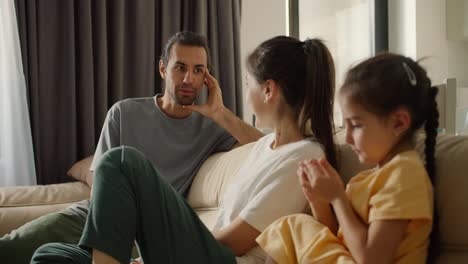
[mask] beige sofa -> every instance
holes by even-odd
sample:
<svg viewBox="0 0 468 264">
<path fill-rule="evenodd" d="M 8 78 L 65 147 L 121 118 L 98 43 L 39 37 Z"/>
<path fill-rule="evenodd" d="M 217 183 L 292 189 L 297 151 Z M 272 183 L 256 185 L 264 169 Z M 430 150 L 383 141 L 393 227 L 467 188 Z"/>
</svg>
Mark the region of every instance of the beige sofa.
<svg viewBox="0 0 468 264">
<path fill-rule="evenodd" d="M 468 263 L 468 137 L 444 136 L 438 138 L 436 151 L 437 169 L 436 193 L 440 218 L 441 242 L 442 252 L 438 263 Z M 87 198 L 89 194 L 89 188 L 81 182 L 70 183 L 44 186 L 0 188 L 0 236 L 41 215 L 62 209 L 74 202 Z M 247 145 L 228 152 L 216 154 L 209 158 L 203 165 L 195 178 L 188 196 L 188 200 L 208 227 L 212 227 L 216 219 L 217 210 L 222 192 L 238 169 L 242 161 L 247 155 L 252 145 Z M 341 176 L 346 180 L 358 171 L 363 169 L 348 146 L 340 145 Z"/>
</svg>

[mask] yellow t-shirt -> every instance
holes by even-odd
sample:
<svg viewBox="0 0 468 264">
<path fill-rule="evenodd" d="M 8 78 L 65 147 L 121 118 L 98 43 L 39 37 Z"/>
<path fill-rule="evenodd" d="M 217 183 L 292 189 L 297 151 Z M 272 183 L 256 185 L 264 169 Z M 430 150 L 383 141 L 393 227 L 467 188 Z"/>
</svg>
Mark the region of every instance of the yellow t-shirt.
<svg viewBox="0 0 468 264">
<path fill-rule="evenodd" d="M 368 224 L 375 220 L 408 219 L 409 222 L 405 237 L 398 247 L 395 258 L 395 263 L 423 263 L 426 258 L 429 242 L 429 238 L 432 227 L 433 205 L 433 192 L 431 183 L 424 166 L 417 152 L 413 151 L 407 151 L 397 155 L 382 167 L 361 172 L 350 180 L 347 186 L 346 192 L 351 202 L 354 209 L 364 222 Z M 341 232 L 339 232 L 339 238 L 341 238 Z"/>
<path fill-rule="evenodd" d="M 429 237 L 432 227 L 433 197 L 432 185 L 419 155 L 414 151 L 408 151 L 399 154 L 382 167 L 361 172 L 350 180 L 347 186 L 346 192 L 356 212 L 367 225 L 376 220 L 405 219 L 410 220 L 405 235 L 397 250 L 394 263 L 425 263 L 429 241 Z M 258 244 L 279 263 L 354 263 L 340 230 L 337 237 L 326 227 L 309 215 L 302 214 L 280 218 L 267 228 L 257 239 Z"/>
</svg>

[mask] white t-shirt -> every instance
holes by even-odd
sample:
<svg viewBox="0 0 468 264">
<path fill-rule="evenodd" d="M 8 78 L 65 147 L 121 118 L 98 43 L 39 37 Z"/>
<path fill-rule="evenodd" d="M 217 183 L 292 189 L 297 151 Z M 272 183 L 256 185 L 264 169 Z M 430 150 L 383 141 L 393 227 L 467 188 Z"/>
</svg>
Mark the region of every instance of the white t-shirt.
<svg viewBox="0 0 468 264">
<path fill-rule="evenodd" d="M 306 139 L 278 147 L 274 150 L 270 147 L 275 138 L 274 133 L 265 136 L 256 142 L 247 158 L 233 180 L 222 198 L 220 212 L 214 229 L 221 229 L 229 225 L 235 218 L 239 217 L 262 233 L 273 221 L 283 216 L 303 212 L 306 207 L 307 202 L 301 188 L 297 174 L 298 164 L 301 160 L 324 157 L 324 153 L 320 144 L 310 139 Z M 243 256 L 237 258 L 237 263 L 264 263 L 266 253 L 258 246 L 249 251 Z"/>
</svg>

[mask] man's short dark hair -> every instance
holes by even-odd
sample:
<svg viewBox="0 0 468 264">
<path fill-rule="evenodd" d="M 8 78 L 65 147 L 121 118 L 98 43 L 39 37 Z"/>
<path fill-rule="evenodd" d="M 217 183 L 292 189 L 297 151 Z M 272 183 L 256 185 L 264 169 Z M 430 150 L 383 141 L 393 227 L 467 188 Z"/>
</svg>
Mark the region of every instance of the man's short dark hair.
<svg viewBox="0 0 468 264">
<path fill-rule="evenodd" d="M 207 68 L 210 64 L 210 59 L 209 52 L 205 36 L 192 32 L 188 31 L 183 31 L 177 33 L 170 38 L 166 44 L 161 58 L 164 64 L 167 65 L 172 47 L 176 44 L 188 46 L 193 46 L 200 47 L 204 48 L 207 56 Z"/>
</svg>

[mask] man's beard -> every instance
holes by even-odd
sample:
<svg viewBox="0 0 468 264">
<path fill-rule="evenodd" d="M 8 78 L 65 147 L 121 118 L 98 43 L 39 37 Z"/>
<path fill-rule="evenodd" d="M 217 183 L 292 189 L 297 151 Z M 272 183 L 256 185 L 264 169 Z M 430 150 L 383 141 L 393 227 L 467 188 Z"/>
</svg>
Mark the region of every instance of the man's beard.
<svg viewBox="0 0 468 264">
<path fill-rule="evenodd" d="M 182 95 L 176 92 L 183 86 L 176 86 L 174 91 L 173 91 L 170 93 L 169 93 L 174 101 L 178 104 L 181 105 L 192 105 L 196 99 L 198 95 L 195 91 L 192 96 L 184 95 Z"/>
</svg>

